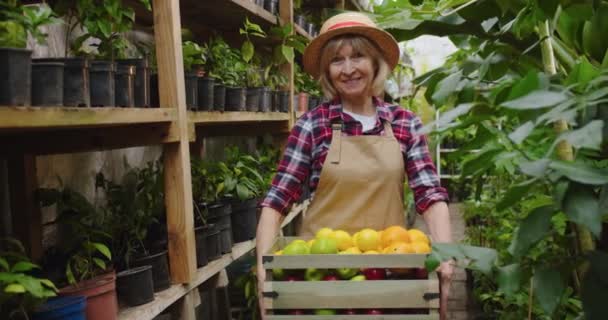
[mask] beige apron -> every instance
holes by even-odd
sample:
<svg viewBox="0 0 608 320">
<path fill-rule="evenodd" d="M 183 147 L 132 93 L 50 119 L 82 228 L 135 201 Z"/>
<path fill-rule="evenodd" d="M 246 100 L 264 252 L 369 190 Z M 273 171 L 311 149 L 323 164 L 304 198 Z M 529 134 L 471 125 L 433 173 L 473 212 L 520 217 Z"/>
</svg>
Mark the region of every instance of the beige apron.
<svg viewBox="0 0 608 320">
<path fill-rule="evenodd" d="M 313 235 L 317 230 L 323 227 L 345 230 L 351 234 L 364 228 L 370 228 L 379 230 L 392 225 L 405 225 L 405 219 L 403 206 L 404 170 L 403 155 L 389 123 L 384 122 L 385 135 L 342 136 L 342 124 L 332 124 L 332 139 L 327 156 L 320 175 L 320 180 L 311 203 L 303 218 L 298 235 L 305 236 Z"/>
</svg>

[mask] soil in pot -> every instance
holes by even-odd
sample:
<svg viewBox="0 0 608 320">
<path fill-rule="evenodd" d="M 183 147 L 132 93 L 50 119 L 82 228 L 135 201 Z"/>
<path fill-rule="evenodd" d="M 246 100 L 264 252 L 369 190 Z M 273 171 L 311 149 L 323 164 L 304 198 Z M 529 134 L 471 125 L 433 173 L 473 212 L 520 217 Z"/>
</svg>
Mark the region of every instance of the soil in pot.
<svg viewBox="0 0 608 320">
<path fill-rule="evenodd" d="M 60 62 L 32 62 L 32 77 L 31 84 L 32 88 L 31 97 L 32 106 L 62 106 L 64 90 L 63 85 L 64 73 L 64 63 Z"/>
<path fill-rule="evenodd" d="M 198 82 L 198 110 L 203 111 L 210 111 L 213 109 L 214 97 L 214 89 L 215 79 L 210 77 L 199 77 Z"/>
<path fill-rule="evenodd" d="M 0 76 L 0 102 L 0 106 L 29 106 L 31 103 L 31 55 L 32 51 L 24 49 L 12 48 L 0 48 Z"/>
<path fill-rule="evenodd" d="M 116 62 L 120 65 L 130 65 L 135 67 L 134 88 L 134 103 L 135 107 L 151 107 L 150 98 L 150 88 L 151 84 L 150 79 L 150 72 L 149 63 L 147 59 L 123 59 Z"/>
<path fill-rule="evenodd" d="M 135 107 L 134 87 L 135 67 L 131 65 L 118 63 L 116 67 L 115 78 L 115 106 L 120 107 Z"/>
<path fill-rule="evenodd" d="M 160 107 L 159 98 L 159 97 L 158 75 L 158 74 L 155 73 L 150 75 L 150 105 L 152 108 L 156 108 Z"/>
<path fill-rule="evenodd" d="M 261 113 L 262 112 L 270 112 L 272 109 L 272 91 L 267 87 L 263 87 L 261 88 L 260 97 L 260 104 L 259 104 Z"/>
<path fill-rule="evenodd" d="M 125 302 L 129 306 L 138 306 L 150 302 L 154 300 L 154 288 L 152 274 L 152 266 L 148 265 L 145 266 L 137 267 L 119 272 L 117 275 L 117 289 L 120 300 Z"/>
<path fill-rule="evenodd" d="M 148 265 L 152 267 L 152 274 L 153 280 L 154 292 L 158 292 L 166 289 L 170 287 L 171 285 L 169 266 L 168 261 L 167 252 L 166 250 L 161 252 L 136 259 L 133 263 L 134 267 L 144 266 Z"/>
<path fill-rule="evenodd" d="M 51 298 L 44 303 L 43 305 L 39 306 L 32 316 L 32 320 L 86 320 L 85 308 L 86 306 L 86 298 L 83 296 L 75 296 L 73 297 L 57 297 Z"/>
<path fill-rule="evenodd" d="M 237 243 L 254 239 L 256 235 L 257 221 L 257 199 L 253 199 L 231 203 L 232 208 L 231 219 L 231 225 L 234 242 Z"/>
<path fill-rule="evenodd" d="M 117 320 L 118 308 L 116 293 L 116 275 L 113 273 L 104 274 L 89 280 L 82 281 L 77 284 L 62 288 L 59 292 L 59 296 L 85 296 L 87 300 L 86 303 L 86 320 Z"/>
<path fill-rule="evenodd" d="M 279 107 L 279 111 L 282 112 L 286 113 L 289 112 L 289 92 L 287 91 L 279 91 L 278 93 Z"/>
<path fill-rule="evenodd" d="M 264 0 L 264 9 L 265 9 L 274 15 L 278 13 L 278 4 L 279 0 Z"/>
<path fill-rule="evenodd" d="M 246 95 L 246 110 L 251 112 L 255 112 L 259 111 L 260 107 L 260 101 L 261 89 L 260 87 L 256 87 L 254 88 L 247 88 Z"/>
<path fill-rule="evenodd" d="M 216 111 L 224 111 L 225 109 L 226 87 L 222 84 L 220 84 L 216 83 L 215 85 L 214 83 L 213 96 L 213 110 Z"/>
<path fill-rule="evenodd" d="M 220 204 L 212 204 L 207 207 L 208 213 L 208 222 L 211 223 L 216 224 L 220 232 L 220 249 L 221 254 L 225 254 L 231 252 L 232 248 L 233 241 L 232 236 L 231 221 L 230 216 L 232 210 L 230 204 L 218 203 Z"/>
<path fill-rule="evenodd" d="M 186 72 L 185 77 L 186 105 L 189 110 L 197 110 L 198 90 L 198 78 L 196 72 Z"/>
<path fill-rule="evenodd" d="M 115 104 L 115 80 L 114 76 L 115 70 L 115 65 L 112 61 L 94 60 L 91 63 L 89 71 L 90 79 L 90 96 L 91 106 L 95 107 L 112 106 Z"/>
<path fill-rule="evenodd" d="M 226 87 L 226 92 L 225 111 L 246 111 L 246 89 L 241 87 Z"/>
</svg>

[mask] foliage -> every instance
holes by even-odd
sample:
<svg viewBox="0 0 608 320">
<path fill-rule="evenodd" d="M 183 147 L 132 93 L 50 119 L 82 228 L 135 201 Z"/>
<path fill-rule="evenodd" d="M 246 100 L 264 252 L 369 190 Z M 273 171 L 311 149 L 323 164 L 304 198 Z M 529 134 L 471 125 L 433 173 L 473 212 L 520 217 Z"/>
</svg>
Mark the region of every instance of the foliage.
<svg viewBox="0 0 608 320">
<path fill-rule="evenodd" d="M 433 267 L 439 259 L 454 257 L 458 260 L 473 259 L 469 267 L 484 273 L 487 291 L 480 294 L 501 319 L 512 319 L 508 312 L 518 309 L 515 319 L 525 317 L 526 296 L 533 292 L 532 308 L 535 319 L 573 318 L 579 310 L 576 301 L 581 298 L 586 319 L 602 319 L 603 301 L 607 300 L 608 285 L 601 280 L 600 270 L 608 261 L 608 254 L 594 250 L 585 253 L 565 239 L 576 239 L 576 244 L 587 244 L 580 230 L 589 230 L 591 237 L 598 239 L 606 216 L 607 174 L 605 131 L 608 71 L 605 66 L 608 43 L 596 35 L 605 33 L 605 22 L 608 17 L 606 1 L 491 1 L 425 0 L 414 3 L 404 1 L 386 1 L 375 9 L 378 22 L 400 40 L 407 40 L 422 34 L 449 36 L 459 48 L 445 66 L 420 77 L 416 83 L 426 88 L 425 97 L 445 110 L 439 121 L 442 132 L 471 127 L 475 137 L 461 147 L 461 151 L 481 150 L 466 157 L 461 164 L 462 174 L 473 178 L 478 184 L 476 195 L 488 187 L 488 175 L 501 177 L 495 194 L 486 198 L 477 197 L 488 208 L 483 217 L 499 217 L 500 233 L 487 235 L 495 249 L 465 246 L 435 245 L 428 266 Z M 564 119 L 572 131 L 561 132 L 550 128 L 561 124 Z M 574 161 L 569 161 L 563 141 L 572 146 Z M 563 227 L 563 233 L 556 231 L 556 223 Z M 433 124 L 423 130 L 430 133 Z M 587 265 L 587 273 L 579 271 Z M 575 270 L 577 276 L 570 278 Z"/>
<path fill-rule="evenodd" d="M 216 203 L 220 198 L 223 191 L 223 175 L 216 162 L 204 159 L 193 157 L 191 160 L 192 188 L 193 198 L 195 204 L 202 203 L 209 203 L 207 204 Z"/>
<path fill-rule="evenodd" d="M 294 78 L 296 92 L 303 92 L 308 93 L 313 96 L 321 96 L 321 91 L 320 87 L 318 83 L 312 76 L 307 73 L 302 71 L 300 67 L 296 63 L 295 68 L 295 74 Z"/>
<path fill-rule="evenodd" d="M 259 164 L 259 172 L 263 179 L 264 183 L 261 188 L 261 194 L 265 194 L 270 188 L 273 179 L 277 171 L 277 169 L 280 159 L 281 154 L 280 149 L 273 145 L 269 143 L 265 143 L 261 142 L 256 148 L 256 158 Z"/>
<path fill-rule="evenodd" d="M 62 241 L 59 245 L 59 250 L 69 257 L 65 269 L 66 280 L 71 284 L 75 284 L 81 281 L 93 278 L 98 275 L 103 274 L 108 268 L 108 263 L 112 258 L 110 250 L 106 244 L 111 241 L 111 237 L 103 231 L 106 223 L 104 212 L 99 208 L 92 204 L 81 194 L 66 187 L 61 191 L 54 189 L 38 188 L 38 196 L 42 207 L 55 205 L 59 214 L 58 222 L 61 229 Z"/>
<path fill-rule="evenodd" d="M 269 32 L 270 36 L 279 41 L 278 45 L 273 48 L 273 53 L 272 57 L 265 68 L 263 77 L 265 85 L 273 89 L 277 90 L 283 87 L 287 86 L 288 78 L 282 74 L 280 67 L 284 64 L 293 62 L 295 55 L 295 51 L 303 53 L 307 43 L 307 39 L 293 32 L 294 28 L 292 24 L 287 23 L 283 25 L 272 27 Z"/>
<path fill-rule="evenodd" d="M 197 43 L 190 41 L 184 41 L 182 45 L 183 63 L 185 71 L 193 71 L 193 66 L 198 65 L 202 65 L 206 64 L 207 57 L 208 53 L 207 51 L 207 47 L 200 47 Z"/>
<path fill-rule="evenodd" d="M 25 250 L 19 241 L 9 238 L 0 240 L 0 313 L 8 317 L 7 320 L 16 319 L 27 318 L 28 314 L 47 299 L 56 295 L 57 289 L 53 283 L 47 279 L 39 277 L 35 274 L 39 267 L 31 262 L 29 258 L 25 255 Z"/>
<path fill-rule="evenodd" d="M 25 48 L 28 34 L 29 34 L 39 43 L 45 43 L 47 35 L 40 30 L 40 26 L 57 23 L 59 22 L 54 13 L 48 5 L 44 4 L 33 6 L 25 6 L 20 4 L 20 1 L 14 0 L 0 0 L 0 47 Z"/>
<path fill-rule="evenodd" d="M 243 59 L 239 50 L 232 48 L 220 37 L 214 37 L 208 42 L 209 53 L 210 73 L 212 77 L 221 80 L 221 82 L 227 86 L 238 87 L 244 87 L 246 78 L 247 65 Z"/>
<path fill-rule="evenodd" d="M 259 313 L 258 298 L 258 289 L 257 287 L 258 283 L 256 273 L 256 265 L 254 265 L 249 272 L 243 274 L 236 279 L 235 283 L 235 287 L 243 290 L 244 295 L 247 302 L 247 309 L 252 311 L 251 318 L 252 320 L 256 320 L 261 318 Z"/>
<path fill-rule="evenodd" d="M 262 30 L 260 26 L 256 24 L 249 21 L 248 17 L 246 17 L 243 27 L 238 30 L 241 35 L 245 35 L 246 39 L 243 44 L 241 48 L 241 53 L 242 57 L 245 62 L 250 62 L 254 55 L 255 49 L 252 41 L 251 40 L 251 36 L 262 38 L 266 38 L 266 33 Z"/>
<path fill-rule="evenodd" d="M 107 232 L 112 236 L 112 251 L 115 257 L 115 262 L 123 267 L 129 268 L 133 259 L 137 254 L 150 255 L 149 248 L 146 242 L 148 231 L 153 224 L 158 223 L 165 211 L 164 202 L 164 188 L 162 170 L 159 162 L 149 162 L 145 168 L 129 168 L 119 183 L 107 180 L 100 171 L 96 177 L 96 188 L 101 189 L 105 192 L 106 199 L 105 208 Z"/>
</svg>

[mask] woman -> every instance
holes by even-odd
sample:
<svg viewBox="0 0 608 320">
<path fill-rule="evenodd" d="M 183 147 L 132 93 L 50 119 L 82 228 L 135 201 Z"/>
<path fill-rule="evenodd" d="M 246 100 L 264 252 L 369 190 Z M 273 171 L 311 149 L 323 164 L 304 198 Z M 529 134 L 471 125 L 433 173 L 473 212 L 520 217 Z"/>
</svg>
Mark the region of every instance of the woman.
<svg viewBox="0 0 608 320">
<path fill-rule="evenodd" d="M 313 194 L 310 206 L 303 217 L 299 232 L 302 236 L 313 235 L 315 231 L 323 227 L 342 229 L 352 233 L 364 228 L 380 230 L 392 225 L 404 225 L 403 185 L 406 174 L 415 197 L 417 211 L 423 215 L 434 242 L 451 242 L 451 229 L 447 204 L 448 194 L 441 186 L 429 153 L 425 137 L 415 133 L 421 126 L 421 121 L 412 112 L 381 102 L 385 80 L 398 61 L 399 49 L 394 37 L 379 28 L 364 14 L 350 12 L 337 15 L 325 21 L 318 36 L 306 48 L 303 59 L 304 69 L 319 80 L 325 94 L 331 101 L 323 104 L 305 114 L 298 120 L 289 137 L 283 158 L 270 190 L 262 204 L 263 208 L 257 232 L 258 278 L 261 287 L 264 277 L 261 255 L 269 250 L 279 230 L 282 219 L 293 202 L 299 199 L 302 186 L 307 180 Z M 442 263 L 439 269 L 441 273 L 441 296 L 442 314 L 445 314 L 452 269 L 450 263 Z"/>
</svg>

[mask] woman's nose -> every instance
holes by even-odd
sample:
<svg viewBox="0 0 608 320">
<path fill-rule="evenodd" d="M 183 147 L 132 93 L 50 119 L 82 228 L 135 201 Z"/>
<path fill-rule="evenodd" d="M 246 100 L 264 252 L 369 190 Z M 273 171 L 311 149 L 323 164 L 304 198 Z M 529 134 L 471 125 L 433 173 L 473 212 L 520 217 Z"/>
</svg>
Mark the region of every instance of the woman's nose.
<svg viewBox="0 0 608 320">
<path fill-rule="evenodd" d="M 346 74 L 350 74 L 355 70 L 355 66 L 352 60 L 350 59 L 345 59 L 342 72 Z"/>
</svg>

